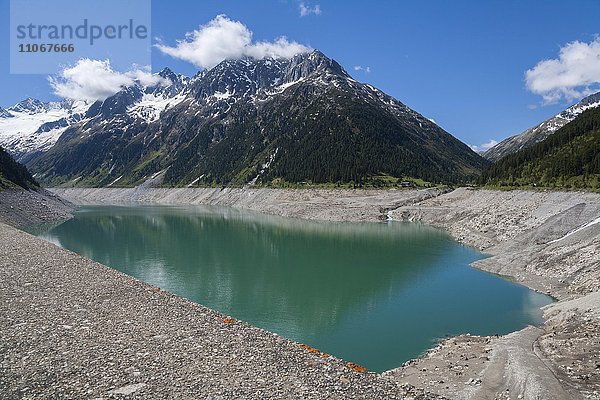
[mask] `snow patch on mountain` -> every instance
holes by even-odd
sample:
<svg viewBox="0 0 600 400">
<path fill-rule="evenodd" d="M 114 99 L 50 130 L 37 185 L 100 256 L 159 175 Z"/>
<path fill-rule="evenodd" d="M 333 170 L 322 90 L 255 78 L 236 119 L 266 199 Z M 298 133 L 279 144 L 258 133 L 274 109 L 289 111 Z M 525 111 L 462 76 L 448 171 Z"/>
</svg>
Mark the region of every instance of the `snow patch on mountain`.
<svg viewBox="0 0 600 400">
<path fill-rule="evenodd" d="M 4 109 L 0 107 L 0 118 L 10 118 L 14 116 L 11 113 Z"/>
<path fill-rule="evenodd" d="M 136 116 L 149 122 L 153 122 L 159 119 L 161 113 L 170 107 L 172 107 L 181 102 L 185 99 L 185 96 L 181 94 L 171 97 L 151 93 L 147 94 L 144 94 L 140 100 L 130 106 L 127 110 L 130 115 Z"/>
</svg>

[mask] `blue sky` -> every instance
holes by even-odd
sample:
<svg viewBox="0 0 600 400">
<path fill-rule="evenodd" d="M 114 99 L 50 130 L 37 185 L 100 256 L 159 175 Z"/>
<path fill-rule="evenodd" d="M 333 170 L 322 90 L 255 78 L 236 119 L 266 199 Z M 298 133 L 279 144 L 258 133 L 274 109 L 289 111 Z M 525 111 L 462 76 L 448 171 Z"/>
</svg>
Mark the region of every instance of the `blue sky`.
<svg viewBox="0 0 600 400">
<path fill-rule="evenodd" d="M 165 45 L 172 46 L 188 32 L 194 31 L 220 14 L 244 24 L 253 33 L 253 41 L 273 41 L 279 36 L 319 50 L 340 63 L 358 80 L 370 83 L 435 121 L 450 133 L 467 143 L 480 145 L 492 139 L 499 140 L 522 131 L 538 123 L 576 101 L 586 88 L 576 88 L 575 94 L 554 96 L 551 101 L 527 87 L 524 74 L 545 59 L 558 59 L 561 48 L 574 41 L 590 44 L 600 33 L 600 0 L 556 1 L 383 1 L 379 2 L 318 0 L 301 2 L 297 0 L 227 1 L 210 0 L 196 1 L 156 1 L 152 3 L 152 37 L 159 37 Z M 46 100 L 56 99 L 45 75 L 13 75 L 9 73 L 8 47 L 9 29 L 8 20 L 9 0 L 0 0 L 0 12 L 2 16 L 0 51 L 0 106 L 6 107 L 28 96 Z M 154 48 L 152 52 L 152 71 L 158 71 L 167 65 L 176 72 L 192 75 L 199 69 L 190 63 L 172 57 Z M 301 4 L 310 12 L 318 6 L 320 12 L 301 16 Z M 587 89 L 596 88 L 597 82 L 587 81 Z"/>
</svg>

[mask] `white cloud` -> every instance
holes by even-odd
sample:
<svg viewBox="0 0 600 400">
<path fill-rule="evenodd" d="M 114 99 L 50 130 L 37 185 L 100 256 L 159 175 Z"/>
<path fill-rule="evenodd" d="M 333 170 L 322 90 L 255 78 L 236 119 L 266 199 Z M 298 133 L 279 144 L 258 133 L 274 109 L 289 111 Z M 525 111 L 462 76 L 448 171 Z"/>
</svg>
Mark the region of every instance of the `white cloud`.
<svg viewBox="0 0 600 400">
<path fill-rule="evenodd" d="M 540 61 L 535 67 L 525 72 L 526 87 L 532 92 L 541 96 L 545 104 L 555 103 L 563 99 L 569 101 L 580 98 L 600 90 L 600 36 L 588 43 L 578 41 L 570 42 L 560 49 L 559 58 Z"/>
<path fill-rule="evenodd" d="M 103 100 L 119 91 L 124 87 L 131 86 L 137 81 L 144 86 L 150 86 L 159 84 L 163 85 L 169 83 L 169 81 L 157 75 L 153 75 L 146 69 L 135 68 L 124 73 L 118 72 L 112 69 L 109 60 L 104 60 L 80 59 L 74 66 L 64 68 L 57 77 L 47 77 L 53 89 L 55 94 L 60 97 L 75 100 L 84 100 L 88 101 Z"/>
<path fill-rule="evenodd" d="M 364 67 L 360 65 L 356 65 L 355 67 L 354 65 L 354 70 L 357 71 L 363 71 L 370 74 L 371 70 L 369 66 L 366 66 Z"/>
<path fill-rule="evenodd" d="M 159 43 L 156 46 L 159 50 L 168 55 L 191 63 L 201 68 L 211 68 L 226 59 L 236 59 L 247 57 L 258 59 L 269 57 L 278 58 L 290 58 L 297 54 L 310 51 L 310 48 L 294 41 L 290 42 L 286 37 L 281 37 L 273 42 L 264 42 L 252 43 L 252 32 L 241 22 L 232 20 L 223 15 L 219 15 L 205 25 L 200 26 L 198 30 L 186 33 L 185 39 L 177 41 L 176 46 L 172 47 Z"/>
<path fill-rule="evenodd" d="M 312 7 L 306 3 L 302 1 L 299 5 L 300 17 L 310 16 L 311 14 L 316 15 L 321 15 L 321 8 L 318 4 Z"/>
<path fill-rule="evenodd" d="M 473 151 L 478 152 L 483 152 L 490 149 L 499 143 L 496 140 L 492 139 L 488 142 L 480 145 L 469 145 L 469 146 Z"/>
<path fill-rule="evenodd" d="M 142 69 L 136 68 L 132 70 L 125 73 L 125 75 L 130 76 L 134 80 L 139 82 L 143 86 L 153 86 L 157 85 L 164 86 L 170 85 L 172 82 L 168 79 L 160 76 L 156 74 L 152 74 L 149 67 Z"/>
</svg>

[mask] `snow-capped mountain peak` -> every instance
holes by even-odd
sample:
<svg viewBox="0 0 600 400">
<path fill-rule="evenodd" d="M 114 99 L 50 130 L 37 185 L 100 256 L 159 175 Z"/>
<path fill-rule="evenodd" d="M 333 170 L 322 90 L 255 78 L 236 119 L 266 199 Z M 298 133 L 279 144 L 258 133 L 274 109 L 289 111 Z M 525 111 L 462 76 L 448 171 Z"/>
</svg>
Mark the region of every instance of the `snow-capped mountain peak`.
<svg viewBox="0 0 600 400">
<path fill-rule="evenodd" d="M 40 101 L 33 98 L 29 97 L 23 100 L 16 104 L 8 108 L 8 111 L 18 113 L 23 113 L 34 114 L 42 112 L 46 110 L 46 105 Z"/>
<path fill-rule="evenodd" d="M 80 120 L 90 104 L 80 101 L 43 102 L 33 98 L 28 98 L 4 110 L 9 116 L 0 119 L 0 145 L 8 151 L 18 160 L 22 161 L 32 154 L 45 151 L 52 147 L 68 126 Z"/>
<path fill-rule="evenodd" d="M 10 118 L 14 116 L 11 113 L 4 109 L 0 107 L 0 118 Z"/>
</svg>

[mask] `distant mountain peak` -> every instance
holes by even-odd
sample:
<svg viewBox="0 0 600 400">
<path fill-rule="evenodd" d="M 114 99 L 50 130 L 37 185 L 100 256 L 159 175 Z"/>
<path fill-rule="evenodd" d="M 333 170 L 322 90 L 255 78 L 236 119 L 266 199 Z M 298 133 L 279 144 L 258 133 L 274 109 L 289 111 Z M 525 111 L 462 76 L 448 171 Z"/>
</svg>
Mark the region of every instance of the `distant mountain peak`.
<svg viewBox="0 0 600 400">
<path fill-rule="evenodd" d="M 293 57 L 290 61 L 290 68 L 293 75 L 292 80 L 295 80 L 304 77 L 306 77 L 317 72 L 326 72 L 346 78 L 350 78 L 350 76 L 339 63 L 334 60 L 327 57 L 322 52 L 315 50 L 310 53 L 299 54 Z"/>
<path fill-rule="evenodd" d="M 158 74 L 158 76 L 162 77 L 162 78 L 170 80 L 173 83 L 175 83 L 181 79 L 178 78 L 182 75 L 179 75 L 173 72 L 170 68 L 166 67 L 165 66 Z"/>
<path fill-rule="evenodd" d="M 38 113 L 42 111 L 46 108 L 44 103 L 39 100 L 34 98 L 29 97 L 8 108 L 8 111 L 17 112 L 23 112 L 27 113 L 32 114 Z"/>
<path fill-rule="evenodd" d="M 160 76 L 167 76 L 175 73 L 168 67 L 164 67 L 159 73 Z"/>
<path fill-rule="evenodd" d="M 592 94 L 582 99 L 578 104 L 583 105 L 587 105 L 600 102 L 600 92 L 599 92 Z"/>
<path fill-rule="evenodd" d="M 31 156 L 47 150 L 54 145 L 65 130 L 72 124 L 80 120 L 89 106 L 86 101 L 65 100 L 45 103 L 30 97 L 9 108 L 10 112 L 6 110 L 0 111 L 0 144 L 14 157 L 19 161 L 24 162 Z M 5 113 L 9 113 L 8 118 L 2 117 Z"/>
</svg>

